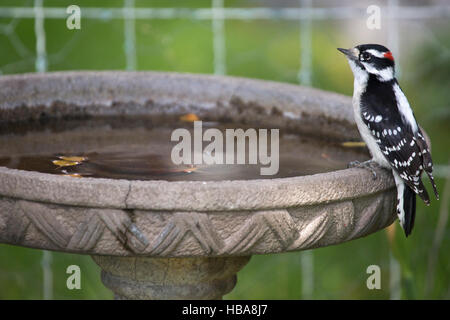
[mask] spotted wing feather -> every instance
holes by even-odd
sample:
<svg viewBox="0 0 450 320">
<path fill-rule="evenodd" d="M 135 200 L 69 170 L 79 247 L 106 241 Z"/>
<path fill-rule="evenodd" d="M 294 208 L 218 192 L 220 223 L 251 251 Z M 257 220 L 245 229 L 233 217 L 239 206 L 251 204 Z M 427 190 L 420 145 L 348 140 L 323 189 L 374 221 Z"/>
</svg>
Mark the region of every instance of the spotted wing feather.
<svg viewBox="0 0 450 320">
<path fill-rule="evenodd" d="M 421 179 L 422 170 L 432 170 L 425 161 L 431 162 L 431 156 L 429 156 L 429 149 L 423 136 L 420 131 L 414 132 L 413 129 L 400 114 L 394 92 L 381 87 L 379 90 L 370 90 L 361 102 L 361 114 L 363 121 L 367 126 L 372 134 L 385 157 L 391 165 L 392 169 L 396 171 L 403 180 L 416 194 L 420 196 L 425 203 L 429 203 L 429 196 L 425 188 Z"/>
<path fill-rule="evenodd" d="M 423 164 L 423 168 L 424 170 L 427 174 L 430 180 L 436 199 L 439 199 L 439 196 L 432 172 L 433 170 L 433 163 L 432 161 L 430 149 L 422 132 L 420 128 L 416 136 L 416 142 L 418 145 L 421 151 L 421 155 Z"/>
</svg>

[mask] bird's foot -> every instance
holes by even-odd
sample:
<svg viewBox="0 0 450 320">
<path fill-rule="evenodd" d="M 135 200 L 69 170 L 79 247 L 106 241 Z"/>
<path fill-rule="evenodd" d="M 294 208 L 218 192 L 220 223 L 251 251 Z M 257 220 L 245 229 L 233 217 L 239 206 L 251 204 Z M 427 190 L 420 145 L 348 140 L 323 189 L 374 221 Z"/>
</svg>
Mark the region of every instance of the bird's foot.
<svg viewBox="0 0 450 320">
<path fill-rule="evenodd" d="M 371 160 L 366 161 L 362 162 L 355 160 L 357 161 L 353 161 L 348 164 L 348 168 L 363 168 L 368 170 L 372 173 L 373 177 L 373 181 L 377 179 L 377 174 L 375 170 L 375 168 L 377 168 L 379 167 L 377 163 L 375 161 Z"/>
</svg>

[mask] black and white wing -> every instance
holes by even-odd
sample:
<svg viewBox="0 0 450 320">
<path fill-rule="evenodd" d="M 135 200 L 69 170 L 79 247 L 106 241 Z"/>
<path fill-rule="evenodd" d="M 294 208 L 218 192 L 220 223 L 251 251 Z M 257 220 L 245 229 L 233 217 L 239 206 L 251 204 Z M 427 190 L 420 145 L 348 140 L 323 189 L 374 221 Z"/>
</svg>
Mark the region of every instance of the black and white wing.
<svg viewBox="0 0 450 320">
<path fill-rule="evenodd" d="M 420 129 L 417 124 L 406 98 L 395 80 L 390 83 L 380 83 L 365 92 L 361 99 L 361 114 L 363 122 L 366 124 L 385 157 L 388 161 L 392 168 L 415 193 L 420 196 L 425 203 L 430 204 L 429 196 L 425 188 L 421 179 L 422 170 L 426 172 L 431 180 L 436 197 L 438 196 L 432 173 L 432 163 L 430 151 L 426 141 Z"/>
</svg>

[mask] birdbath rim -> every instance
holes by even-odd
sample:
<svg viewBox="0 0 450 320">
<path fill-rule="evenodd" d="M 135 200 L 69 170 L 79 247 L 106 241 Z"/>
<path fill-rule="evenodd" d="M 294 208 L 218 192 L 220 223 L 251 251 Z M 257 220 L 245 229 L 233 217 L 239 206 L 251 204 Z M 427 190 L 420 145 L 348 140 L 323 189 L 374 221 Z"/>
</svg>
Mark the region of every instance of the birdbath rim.
<svg viewBox="0 0 450 320">
<path fill-rule="evenodd" d="M 353 168 L 304 176 L 267 179 L 199 181 L 132 180 L 84 177 L 83 179 L 76 179 L 65 176 L 0 167 L 0 178 L 3 182 L 0 188 L 0 194 L 4 196 L 11 196 L 27 200 L 78 206 L 103 207 L 123 209 L 162 210 L 179 210 L 216 211 L 239 210 L 268 209 L 320 204 L 362 197 L 392 189 L 393 181 L 389 173 L 380 168 L 376 169 L 377 179 L 373 179 L 372 173 L 368 170 Z M 201 200 L 201 194 L 208 194 L 207 201 Z M 45 188 L 52 191 L 48 193 L 43 192 L 43 184 Z M 17 185 L 28 185 L 20 190 Z M 165 195 L 171 196 L 170 203 Z M 64 191 L 60 193 L 54 191 L 59 189 Z M 93 189 L 98 191 L 92 195 Z"/>
</svg>

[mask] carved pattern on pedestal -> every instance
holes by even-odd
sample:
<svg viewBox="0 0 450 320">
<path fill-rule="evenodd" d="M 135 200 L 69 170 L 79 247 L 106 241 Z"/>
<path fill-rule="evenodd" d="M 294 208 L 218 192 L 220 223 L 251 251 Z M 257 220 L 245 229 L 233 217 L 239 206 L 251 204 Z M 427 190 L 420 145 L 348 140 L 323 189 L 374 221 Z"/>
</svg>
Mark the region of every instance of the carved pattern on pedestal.
<svg viewBox="0 0 450 320">
<path fill-rule="evenodd" d="M 367 206 L 359 204 L 359 211 L 356 218 L 354 201 L 360 201 L 360 199 L 322 205 L 321 209 L 312 215 L 295 214 L 295 209 L 285 209 L 248 212 L 248 216 L 243 223 L 226 236 L 223 231 L 224 225 L 218 228 L 209 217 L 217 213 L 185 212 L 165 213 L 162 225 L 151 235 L 145 234 L 134 221 L 134 212 L 130 210 L 64 207 L 21 200 L 15 201 L 14 211 L 9 213 L 5 233 L 1 236 L 9 243 L 13 243 L 65 251 L 107 254 L 161 256 L 161 257 L 180 256 L 178 248 L 183 246 L 184 241 L 195 240 L 198 244 L 197 255 L 211 256 L 232 255 L 240 255 L 256 253 L 290 251 L 315 247 L 345 241 L 368 234 L 387 225 L 394 218 L 386 212 L 392 207 L 393 199 L 388 193 L 378 195 L 370 199 Z M 122 246 L 105 249 L 97 245 L 105 235 L 105 229 L 109 231 Z M 138 213 L 145 218 L 139 224 L 153 225 L 150 220 L 163 213 L 150 211 Z M 39 235 L 33 234 L 31 226 L 38 230 Z M 340 227 L 335 221 L 345 221 Z M 73 212 L 67 214 L 65 210 Z M 336 211 L 339 216 L 334 217 Z"/>
<path fill-rule="evenodd" d="M 246 253 L 265 236 L 266 232 L 271 232 L 276 235 L 278 241 L 282 247 L 287 248 L 298 235 L 298 231 L 292 218 L 286 210 L 273 210 L 271 211 L 259 211 L 253 214 L 249 214 L 249 218 L 239 230 L 229 237 L 224 239 L 218 234 L 211 222 L 207 214 L 203 213 L 187 212 L 174 213 L 172 217 L 160 233 L 149 250 L 149 254 L 156 255 L 167 256 L 182 242 L 184 237 L 189 233 L 197 240 L 201 247 L 204 254 L 222 255 L 226 254 L 229 255 Z"/>
<path fill-rule="evenodd" d="M 60 208 L 52 209 L 52 206 L 21 200 L 16 203 L 18 210 L 10 215 L 6 230 L 7 234 L 14 243 L 22 243 L 29 227 L 31 223 L 41 234 L 45 236 L 55 249 L 64 249 L 68 251 L 84 251 L 88 252 L 94 248 L 102 236 L 105 228 L 108 228 L 120 243 L 129 250 L 137 253 L 142 251 L 148 244 L 147 240 L 139 231 L 133 223 L 128 215 L 122 210 L 118 210 L 110 209 L 106 210 L 98 209 L 87 209 L 79 213 L 83 215 L 83 221 L 79 223 L 74 233 L 67 230 L 59 220 L 69 219 L 61 214 L 65 210 Z M 130 241 L 133 234 L 137 241 Z"/>
</svg>

